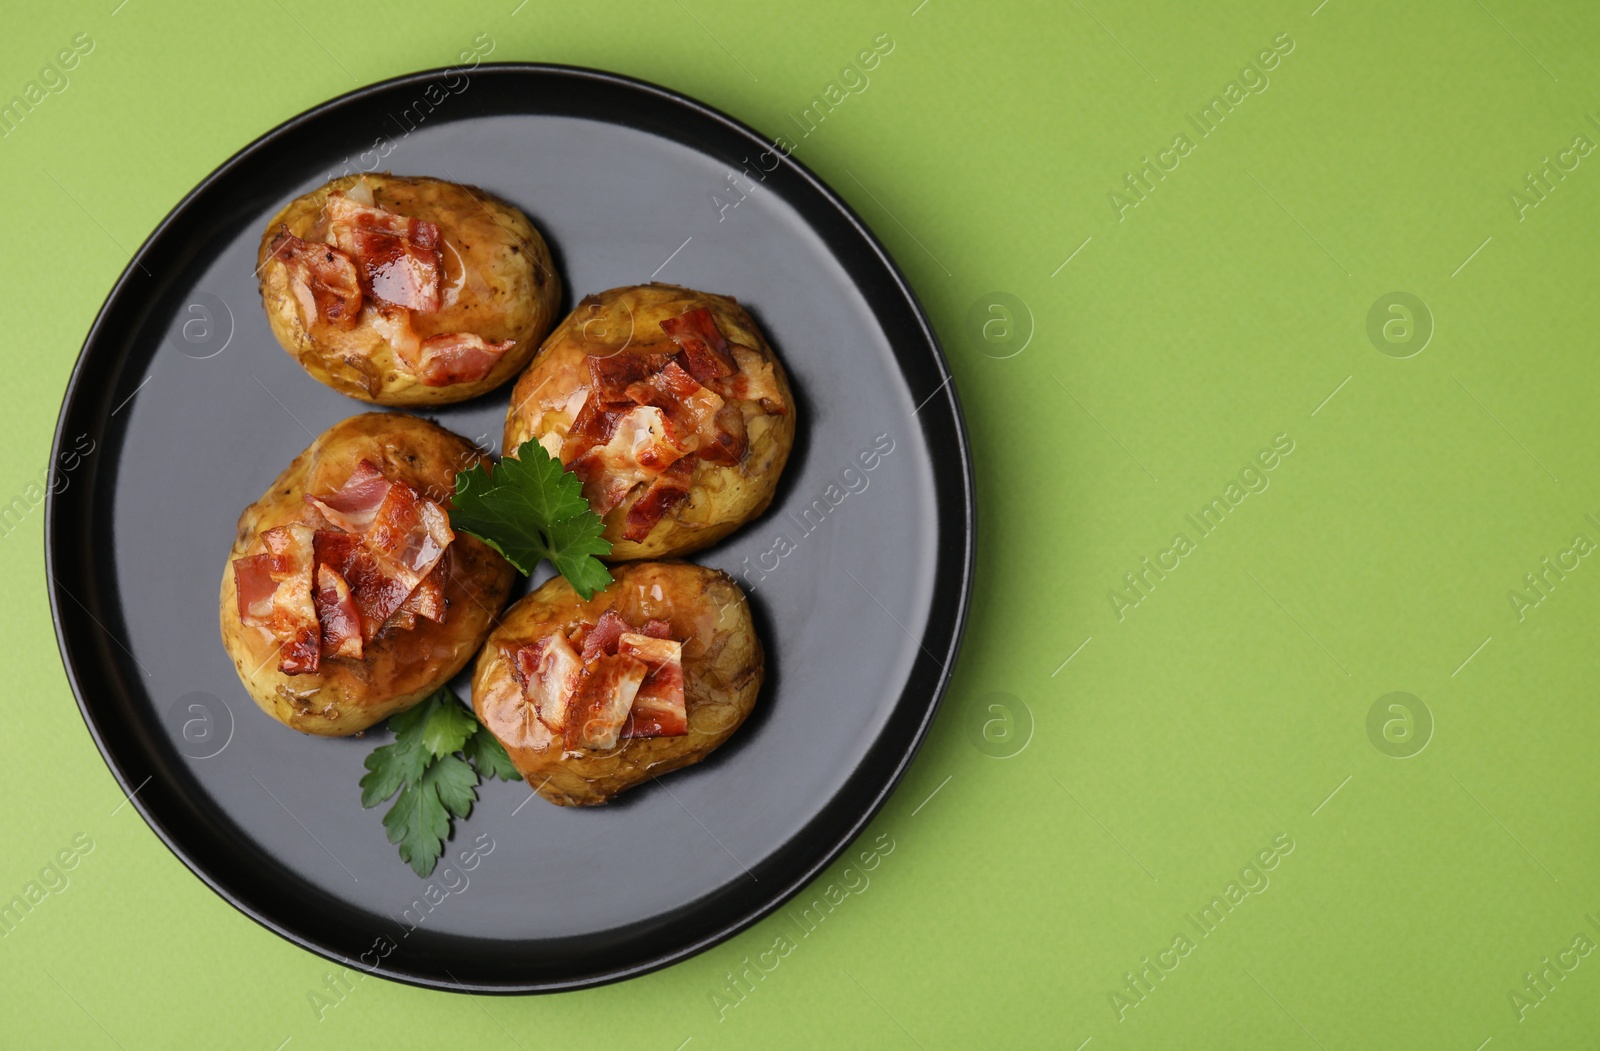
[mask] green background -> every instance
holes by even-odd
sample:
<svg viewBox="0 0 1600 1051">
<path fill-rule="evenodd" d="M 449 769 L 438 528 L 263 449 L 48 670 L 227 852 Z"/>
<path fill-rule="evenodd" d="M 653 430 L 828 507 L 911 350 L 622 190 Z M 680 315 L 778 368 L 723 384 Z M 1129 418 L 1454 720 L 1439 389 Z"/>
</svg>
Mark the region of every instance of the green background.
<svg viewBox="0 0 1600 1051">
<path fill-rule="evenodd" d="M 946 344 L 975 449 L 980 511 L 979 574 L 965 648 L 947 703 L 903 785 L 866 835 L 895 845 L 870 873 L 830 872 L 845 901 L 808 937 L 780 916 L 690 961 L 637 981 L 559 997 L 467 998 L 366 979 L 317 1016 L 329 964 L 256 927 L 188 874 L 122 799 L 84 728 L 55 655 L 42 566 L 41 508 L 0 542 L 7 686 L 0 899 L 9 899 L 82 832 L 95 848 L 0 946 L 0 1044 L 33 1047 L 618 1047 L 869 1046 L 1545 1048 L 1591 1043 L 1600 1024 L 1600 955 L 1585 956 L 1531 1008 L 1510 997 L 1581 933 L 1600 940 L 1593 737 L 1600 568 L 1584 557 L 1541 598 L 1522 579 L 1600 529 L 1593 231 L 1600 216 L 1600 154 L 1578 161 L 1537 206 L 1519 210 L 1510 193 L 1600 120 L 1600 9 L 1509 0 L 1239 2 L 1203 14 L 1182 3 L 836 3 L 763 12 L 725 0 L 607 4 L 174 4 L 14 5 L 0 34 L 0 99 L 9 98 L 80 31 L 95 49 L 0 146 L 0 321 L 8 369 L 0 498 L 21 494 L 45 466 L 60 396 L 93 313 L 137 246 L 188 188 L 256 135 L 330 96 L 395 74 L 449 64 L 485 32 L 495 60 L 545 60 L 614 69 L 688 92 L 774 136 L 881 33 L 895 49 L 796 152 L 872 224 L 907 272 Z M 1187 121 L 1281 33 L 1295 46 L 1216 131 L 1203 138 Z M 1187 522 L 1281 434 L 1294 447 L 1208 537 Z M 1108 194 L 1182 132 L 1195 148 L 1121 218 Z M 1109 594 L 1183 532 L 1194 548 L 1120 618 Z M 787 931 L 797 946 L 735 1006 L 718 1011 L 725 978 Z M 1426 303 L 1434 331 L 1419 353 L 1421 318 L 1369 338 L 1368 310 L 1396 290 Z M 1183 931 L 1196 945 L 1134 1008 L 1111 999 Z M 1233 880 L 1257 885 L 1207 937 L 1187 920 Z M 1295 846 L 1263 875 L 1239 873 L 1281 835 Z M 990 313 L 995 291 L 1025 305 Z"/>
</svg>

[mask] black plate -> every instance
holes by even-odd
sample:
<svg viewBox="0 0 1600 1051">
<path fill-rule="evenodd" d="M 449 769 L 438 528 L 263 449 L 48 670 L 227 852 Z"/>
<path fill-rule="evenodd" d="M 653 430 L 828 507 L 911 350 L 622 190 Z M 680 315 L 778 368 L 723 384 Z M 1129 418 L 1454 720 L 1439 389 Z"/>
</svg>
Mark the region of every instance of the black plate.
<svg viewBox="0 0 1600 1051">
<path fill-rule="evenodd" d="M 750 129 L 701 104 L 652 85 L 586 69 L 510 64 L 416 74 L 353 92 L 289 121 L 230 158 L 172 211 L 125 270 L 91 329 L 65 397 L 54 446 L 62 469 L 47 508 L 47 560 L 59 645 L 84 718 L 109 766 L 152 828 L 203 881 L 257 922 L 324 956 L 418 985 L 494 993 L 570 989 L 644 973 L 718 943 L 775 909 L 841 853 L 885 800 L 921 742 L 950 676 L 968 603 L 973 551 L 972 485 L 965 435 L 946 364 L 923 312 L 884 249 L 836 194 Z M 735 295 L 760 321 L 794 377 L 803 427 L 773 511 L 695 560 L 731 571 L 750 591 L 771 664 L 756 715 L 712 758 L 597 809 L 562 809 L 530 797 L 526 784 L 489 783 L 432 878 L 419 881 L 386 840 L 378 811 L 361 809 L 356 782 L 381 730 L 361 740 L 300 737 L 259 712 L 240 684 L 218 638 L 217 594 L 237 516 L 324 427 L 369 408 L 317 384 L 278 346 L 265 323 L 252 272 L 257 237 L 276 208 L 338 173 L 375 167 L 480 185 L 521 206 L 551 241 L 569 296 L 656 279 Z M 467 437 L 497 444 L 510 387 L 427 415 Z"/>
</svg>

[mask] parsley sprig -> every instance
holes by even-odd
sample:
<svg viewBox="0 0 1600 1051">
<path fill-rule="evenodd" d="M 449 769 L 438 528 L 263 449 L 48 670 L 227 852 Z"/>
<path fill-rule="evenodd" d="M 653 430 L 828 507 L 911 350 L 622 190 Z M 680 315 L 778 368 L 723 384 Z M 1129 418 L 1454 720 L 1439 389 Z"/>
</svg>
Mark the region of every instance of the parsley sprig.
<svg viewBox="0 0 1600 1051">
<path fill-rule="evenodd" d="M 540 561 L 547 558 L 585 600 L 611 582 L 610 573 L 596 556 L 610 554 L 610 544 L 602 538 L 603 523 L 583 495 L 581 482 L 532 438 L 519 446 L 515 456 L 504 457 L 490 474 L 481 464 L 458 473 L 450 518 L 453 529 L 470 533 L 490 544 L 523 573 L 529 576 Z"/>
<path fill-rule="evenodd" d="M 389 719 L 388 726 L 395 734 L 394 742 L 376 749 L 363 763 L 369 772 L 360 780 L 363 807 L 371 808 L 400 793 L 382 820 L 390 841 L 398 846 L 401 858 L 422 878 L 431 874 L 451 833 L 452 818 L 467 818 L 476 799 L 480 776 L 514 780 L 520 777 L 500 743 L 459 701 L 449 687 L 443 687 L 416 706 Z"/>
</svg>

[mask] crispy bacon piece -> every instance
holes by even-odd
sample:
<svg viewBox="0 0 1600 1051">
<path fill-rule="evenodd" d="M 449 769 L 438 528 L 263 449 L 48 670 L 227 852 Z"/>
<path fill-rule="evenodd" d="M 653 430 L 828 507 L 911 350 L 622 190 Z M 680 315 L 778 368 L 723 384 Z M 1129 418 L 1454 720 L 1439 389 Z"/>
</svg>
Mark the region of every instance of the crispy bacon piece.
<svg viewBox="0 0 1600 1051">
<path fill-rule="evenodd" d="M 444 560 L 420 582 L 385 624 L 385 628 L 397 630 L 412 630 L 419 616 L 442 624 L 446 618 L 447 604 L 444 594 L 444 582 L 449 556 L 447 552 Z"/>
<path fill-rule="evenodd" d="M 410 629 L 419 615 L 441 623 L 445 617 L 443 558 L 454 536 L 444 512 L 434 503 L 421 498 L 408 484 L 390 482 L 370 461 L 362 461 L 339 491 L 324 498 L 307 498 L 330 523 L 343 529 L 317 530 L 314 537 L 317 561 L 328 565 L 348 582 L 361 623 L 363 638 L 370 642 L 383 627 Z"/>
<path fill-rule="evenodd" d="M 363 205 L 339 192 L 329 195 L 324 210 L 332 243 L 362 264 L 370 293 L 376 298 L 395 305 L 425 312 L 439 311 L 441 304 L 442 272 L 439 249 L 440 231 L 436 223 L 402 216 L 374 206 Z"/>
<path fill-rule="evenodd" d="M 647 380 L 671 360 L 665 355 L 651 354 L 618 353 L 610 355 L 591 355 L 586 359 L 591 381 L 590 402 L 596 402 L 599 409 L 630 409 L 636 402 L 627 389 L 635 383 Z"/>
<path fill-rule="evenodd" d="M 552 731 L 561 732 L 565 727 L 568 708 L 584 673 L 583 663 L 569 641 L 559 634 L 551 634 L 530 645 L 519 646 L 510 654 L 514 671 L 523 689 L 524 696 L 533 707 L 539 719 Z"/>
<path fill-rule="evenodd" d="M 439 623 L 445 622 L 447 613 L 444 583 L 448 572 L 449 556 L 448 550 L 444 557 L 413 591 L 400 610 Z"/>
<path fill-rule="evenodd" d="M 704 308 L 699 308 L 662 322 L 662 327 L 669 337 L 683 349 L 679 357 L 693 378 L 724 396 L 759 401 L 768 414 L 784 415 L 787 411 L 777 384 L 772 364 L 751 348 L 727 343 L 710 312 Z"/>
<path fill-rule="evenodd" d="M 742 412 L 737 405 L 723 405 L 709 423 L 702 422 L 696 453 L 700 458 L 717 465 L 736 466 L 741 463 L 748 449 L 748 440 L 746 423 Z"/>
<path fill-rule="evenodd" d="M 667 425 L 667 436 L 674 445 L 686 451 L 694 451 L 699 443 L 698 436 L 707 423 L 724 407 L 723 399 L 713 391 L 697 382 L 675 361 L 670 361 L 646 380 L 637 381 L 629 385 L 626 392 L 630 399 L 638 404 L 659 408 Z"/>
<path fill-rule="evenodd" d="M 272 594 L 268 630 L 280 644 L 278 670 L 289 675 L 316 672 L 319 666 L 321 630 L 313 597 L 314 557 L 313 530 L 304 525 L 286 525 L 264 531 L 260 537 L 269 561 L 268 573 L 276 585 Z"/>
<path fill-rule="evenodd" d="M 362 538 L 363 544 L 386 563 L 386 567 L 404 584 L 408 595 L 437 564 L 454 538 L 446 513 L 436 504 L 422 498 L 407 484 L 397 483 L 392 485 L 375 511 L 371 522 Z"/>
<path fill-rule="evenodd" d="M 682 400 L 693 396 L 703 389 L 703 385 L 697 381 L 675 360 L 669 360 L 656 371 L 645 379 L 629 384 L 625 392 L 632 401 L 641 404 L 654 404 L 657 398 L 663 396 Z"/>
<path fill-rule="evenodd" d="M 650 481 L 683 457 L 685 451 L 671 441 L 665 419 L 660 409 L 650 406 L 636 406 L 617 418 L 609 441 L 581 454 L 567 466 L 583 483 L 585 495 L 597 513 L 603 515 L 622 502 L 635 485 Z"/>
<path fill-rule="evenodd" d="M 555 632 L 533 643 L 505 646 L 502 650 L 521 686 L 524 698 L 547 727 L 562 735 L 566 748 L 609 749 L 622 737 L 668 736 L 687 733 L 681 643 L 670 639 L 670 624 L 653 618 L 638 630 L 614 610 L 606 610 L 595 624 L 579 628 L 570 638 Z M 572 644 L 581 639 L 581 651 Z"/>
<path fill-rule="evenodd" d="M 597 514 L 604 515 L 624 500 L 635 483 L 629 479 L 610 476 L 602 448 L 596 448 L 584 453 L 567 465 L 567 469 L 577 477 L 582 485 L 584 495 Z"/>
<path fill-rule="evenodd" d="M 688 495 L 692 482 L 693 462 L 689 457 L 679 460 L 653 480 L 645 491 L 627 511 L 623 539 L 636 542 L 645 540 L 661 519 Z"/>
<path fill-rule="evenodd" d="M 272 598 L 278 584 L 271 576 L 272 557 L 264 553 L 233 560 L 232 565 L 234 571 L 238 609 L 241 621 L 247 626 L 268 628 L 272 612 Z"/>
<path fill-rule="evenodd" d="M 765 360 L 754 350 L 741 346 L 734 346 L 733 353 L 738 364 L 738 371 L 728 382 L 729 391 L 735 397 L 759 402 L 766 413 L 774 415 L 784 415 L 787 411 L 777 384 L 772 363 Z"/>
<path fill-rule="evenodd" d="M 572 641 L 582 643 L 581 655 L 584 662 L 589 662 L 602 655 L 615 655 L 618 651 L 618 644 L 624 634 L 635 634 L 656 639 L 671 639 L 671 628 L 669 622 L 654 618 L 648 620 L 643 628 L 636 628 L 614 610 L 606 610 L 593 625 L 583 626 L 571 636 Z"/>
<path fill-rule="evenodd" d="M 460 332 L 439 334 L 422 339 L 411 326 L 411 311 L 401 307 L 383 305 L 369 315 L 373 329 L 388 342 L 400 364 L 426 386 L 445 386 L 462 382 L 475 382 L 487 376 L 505 353 L 515 345 L 515 340 L 490 342 L 475 334 Z"/>
<path fill-rule="evenodd" d="M 649 670 L 634 699 L 630 713 L 619 734 L 624 738 L 686 735 L 688 729 L 681 658 L 682 643 L 645 634 L 626 633 L 619 638 L 618 653 L 643 662 Z"/>
<path fill-rule="evenodd" d="M 620 654 L 600 656 L 587 665 L 567 708 L 564 730 L 565 743 L 568 748 L 609 749 L 614 747 L 638 692 L 648 672 L 647 665 L 634 658 Z"/>
<path fill-rule="evenodd" d="M 314 537 L 317 561 L 327 565 L 348 582 L 360 620 L 362 637 L 369 642 L 392 619 L 422 582 L 411 573 L 403 571 L 363 544 L 363 534 L 376 524 L 381 511 L 387 516 L 379 537 L 383 543 L 393 543 L 397 529 L 403 526 L 403 511 L 419 501 L 413 489 L 393 483 L 370 461 L 363 460 L 339 490 L 323 498 L 308 496 L 308 501 L 337 529 L 317 530 Z"/>
<path fill-rule="evenodd" d="M 315 603 L 321 631 L 320 650 L 322 657 L 346 657 L 360 659 L 363 653 L 363 641 L 360 618 L 347 582 L 334 570 L 324 563 L 317 567 L 317 587 Z"/>
<path fill-rule="evenodd" d="M 401 364 L 413 371 L 421 361 L 421 339 L 411 327 L 411 312 L 407 309 L 385 304 L 378 304 L 376 309 L 368 314 L 373 329 L 388 343 Z"/>
<path fill-rule="evenodd" d="M 430 337 L 420 342 L 415 361 L 405 361 L 424 385 L 436 387 L 481 380 L 490 373 L 502 356 L 515 345 L 515 340 L 490 342 L 472 333 L 448 333 Z"/>
<path fill-rule="evenodd" d="M 660 324 L 679 351 L 675 356 L 629 352 L 587 358 L 591 384 L 560 446 L 560 459 L 583 483 L 585 496 L 599 514 L 605 515 L 644 485 L 626 517 L 624 539 L 642 541 L 690 491 L 693 456 L 720 466 L 738 466 L 749 451 L 747 427 L 740 407 L 727 402 L 728 397 L 759 401 L 768 412 L 786 413 L 772 365 L 750 348 L 729 344 L 708 309 L 696 308 Z"/>
<path fill-rule="evenodd" d="M 716 380 L 734 373 L 738 366 L 729 355 L 728 344 L 708 309 L 700 307 L 661 322 L 662 331 L 680 348 L 679 356 L 683 368 L 701 384 L 709 386 Z"/>
<path fill-rule="evenodd" d="M 365 645 L 386 628 L 412 628 L 418 616 L 443 623 L 446 613 L 445 585 L 449 544 L 455 539 L 446 514 L 436 503 L 421 498 L 410 485 L 390 481 L 373 463 L 362 459 L 340 489 L 319 498 L 308 494 L 305 520 L 326 523 L 329 529 L 298 523 L 262 531 L 259 540 L 264 552 L 233 561 L 240 617 L 244 624 L 265 629 L 281 644 L 280 670 L 289 675 L 318 671 L 320 657 L 363 658 Z"/>
<path fill-rule="evenodd" d="M 360 620 L 362 636 L 366 642 L 372 641 L 406 602 L 413 590 L 387 570 L 382 561 L 360 543 L 360 537 L 329 530 L 317 530 L 316 540 L 319 561 L 325 561 L 348 582 Z"/>
<path fill-rule="evenodd" d="M 320 320 L 344 329 L 351 329 L 357 322 L 362 302 L 362 290 L 356 266 L 349 254 L 332 245 L 303 241 L 291 234 L 285 226 L 273 238 L 269 258 L 278 258 L 286 266 L 291 290 L 300 308 L 303 323 L 308 327 Z"/>
<path fill-rule="evenodd" d="M 287 675 L 314 674 L 320 666 L 320 626 L 316 628 L 297 628 L 288 639 L 283 640 L 284 644 L 280 652 L 279 671 Z"/>
<path fill-rule="evenodd" d="M 603 655 L 616 655 L 619 641 L 623 634 L 633 631 L 631 624 L 613 610 L 606 610 L 588 632 L 584 640 L 582 658 L 586 664 Z"/>
<path fill-rule="evenodd" d="M 596 445 L 604 445 L 611 440 L 621 413 L 597 408 L 597 401 L 592 398 L 585 401 L 568 432 L 568 443 L 572 445 L 573 451 L 569 459 Z"/>
<path fill-rule="evenodd" d="M 688 731 L 686 711 L 668 704 L 659 704 L 643 695 L 645 687 L 641 687 L 640 694 L 636 698 L 632 709 L 618 736 L 624 739 L 675 736 L 685 735 Z"/>
<path fill-rule="evenodd" d="M 349 533 L 361 533 L 371 524 L 373 517 L 392 485 L 388 478 L 370 461 L 363 459 L 342 486 L 336 492 L 320 498 L 307 494 L 306 500 L 318 509 L 328 522 Z"/>
<path fill-rule="evenodd" d="M 332 528 L 326 529 L 316 529 L 313 534 L 314 554 L 316 563 L 328 565 L 349 581 L 353 564 L 360 549 L 360 538 L 356 535 Z"/>
</svg>

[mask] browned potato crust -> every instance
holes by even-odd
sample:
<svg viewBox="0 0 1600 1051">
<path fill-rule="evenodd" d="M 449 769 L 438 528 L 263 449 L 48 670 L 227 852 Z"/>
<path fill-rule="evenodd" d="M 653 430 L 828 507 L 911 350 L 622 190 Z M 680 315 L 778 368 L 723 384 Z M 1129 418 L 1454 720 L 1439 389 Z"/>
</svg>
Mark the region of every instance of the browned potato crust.
<svg viewBox="0 0 1600 1051">
<path fill-rule="evenodd" d="M 374 174 L 344 176 L 290 202 L 267 224 L 258 254 L 259 286 L 269 322 L 278 341 L 317 380 L 351 397 L 386 405 L 420 405 L 456 402 L 482 394 L 506 382 L 526 365 L 554 321 L 562 290 L 544 239 L 519 209 L 482 190 L 436 179 Z M 389 343 L 373 325 L 369 304 L 354 328 L 346 330 L 318 321 L 308 331 L 289 284 L 288 270 L 280 259 L 269 260 L 271 240 L 282 226 L 303 240 L 321 240 L 325 232 L 318 226 L 324 203 L 331 191 L 346 191 L 364 178 L 379 207 L 440 225 L 444 304 L 438 312 L 412 314 L 412 327 L 419 337 L 466 331 L 492 342 L 517 340 L 481 381 L 429 387 L 408 372 Z"/>
<path fill-rule="evenodd" d="M 323 657 L 318 673 L 291 676 L 278 672 L 273 639 L 263 630 L 244 626 L 238 613 L 232 560 L 243 556 L 260 531 L 300 520 L 306 493 L 328 493 L 340 487 L 363 458 L 369 460 L 393 480 L 407 482 L 429 499 L 445 502 L 454 489 L 455 473 L 488 458 L 464 439 L 428 421 L 403 414 L 369 413 L 347 419 L 327 430 L 280 474 L 269 490 L 242 513 L 221 582 L 220 613 L 222 640 L 247 690 L 264 711 L 295 730 L 336 737 L 356 733 L 420 701 L 462 669 L 483 642 L 509 594 L 516 570 L 495 551 L 475 537 L 458 532 L 446 553 L 450 568 L 445 589 L 448 613 L 444 624 L 418 618 L 415 629 L 389 632 L 368 644 L 362 660 Z"/>
<path fill-rule="evenodd" d="M 770 363 L 787 412 L 782 415 L 767 414 L 756 401 L 739 402 L 749 435 L 749 451 L 738 467 L 695 461 L 689 496 L 664 517 L 642 542 L 622 539 L 627 512 L 642 495 L 638 490 L 604 516 L 606 539 L 612 543 L 610 561 L 682 556 L 713 544 L 763 512 L 770 503 L 794 441 L 797 414 L 786 372 L 748 312 L 732 298 L 665 284 L 617 288 L 588 297 L 555 329 L 514 388 L 502 446 L 508 456 L 529 438 L 565 437 L 583 400 L 573 395 L 590 384 L 586 357 L 624 353 L 674 352 L 676 348 L 661 330 L 661 321 L 700 306 L 710 310 L 727 341 L 749 347 Z"/>
<path fill-rule="evenodd" d="M 585 603 L 563 577 L 555 577 L 507 611 L 481 653 L 474 673 L 473 706 L 479 720 L 495 734 L 530 785 L 549 802 L 566 806 L 597 805 L 650 778 L 698 762 L 728 738 L 752 711 L 764 676 L 764 656 L 744 595 L 728 574 L 687 563 L 657 562 L 617 566 L 613 584 Z M 556 630 L 565 633 L 613 608 L 633 624 L 657 618 L 670 622 L 673 637 L 682 640 L 688 734 L 674 737 L 623 739 L 612 752 L 567 751 L 534 714 L 499 643 L 532 642 Z"/>
</svg>

